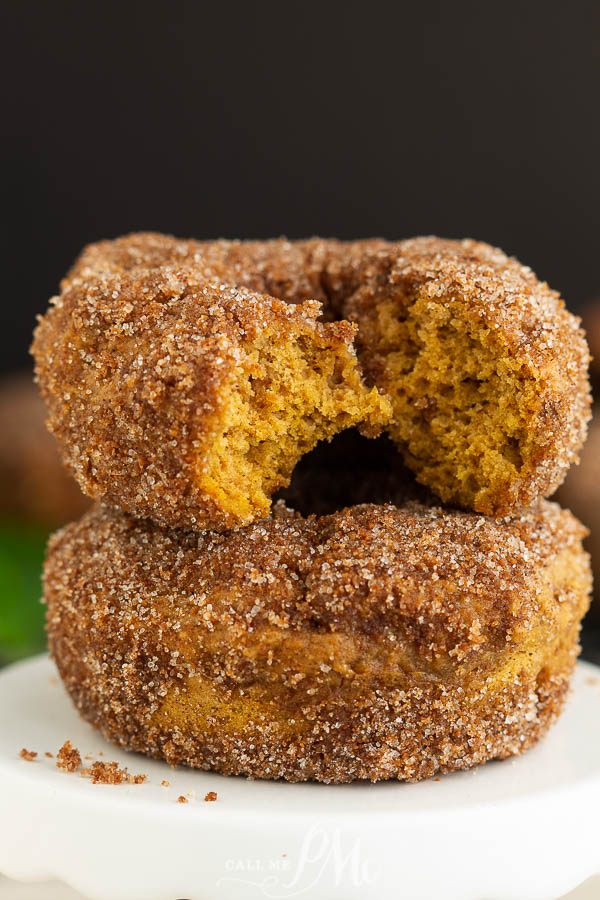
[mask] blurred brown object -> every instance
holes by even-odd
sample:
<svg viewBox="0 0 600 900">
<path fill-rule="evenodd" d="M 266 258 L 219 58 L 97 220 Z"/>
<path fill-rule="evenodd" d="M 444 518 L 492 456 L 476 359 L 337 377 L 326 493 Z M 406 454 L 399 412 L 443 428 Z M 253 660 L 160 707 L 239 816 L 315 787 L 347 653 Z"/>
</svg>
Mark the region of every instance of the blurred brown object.
<svg viewBox="0 0 600 900">
<path fill-rule="evenodd" d="M 54 438 L 48 432 L 45 425 L 46 409 L 31 375 L 23 373 L 5 377 L 0 380 L 0 519 L 16 518 L 28 523 L 54 528 L 80 516 L 91 503 L 81 492 L 77 484 L 62 467 Z"/>
<path fill-rule="evenodd" d="M 586 303 L 580 311 L 583 324 L 587 334 L 587 338 L 592 358 L 590 369 L 595 397 L 598 402 L 600 398 L 600 297 Z"/>
<path fill-rule="evenodd" d="M 588 438 L 581 453 L 580 465 L 572 467 L 564 483 L 560 488 L 554 498 L 563 506 L 569 508 L 590 530 L 590 534 L 583 544 L 591 555 L 594 578 L 594 591 L 596 615 L 600 614 L 600 405 L 595 405 L 593 416 L 590 426 Z"/>
</svg>

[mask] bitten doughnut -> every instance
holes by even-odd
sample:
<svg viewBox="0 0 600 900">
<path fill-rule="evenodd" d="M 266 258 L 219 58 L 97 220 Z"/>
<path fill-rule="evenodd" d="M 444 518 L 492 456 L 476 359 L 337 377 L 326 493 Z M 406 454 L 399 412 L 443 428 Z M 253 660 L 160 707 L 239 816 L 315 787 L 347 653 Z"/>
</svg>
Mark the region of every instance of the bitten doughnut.
<svg viewBox="0 0 600 900">
<path fill-rule="evenodd" d="M 332 240 L 241 242 L 182 241 L 157 234 L 140 234 L 88 246 L 65 280 L 61 294 L 39 325 L 33 347 L 40 384 L 65 461 L 90 496 L 120 505 L 136 515 L 148 515 L 166 524 L 220 529 L 246 523 L 268 511 L 270 495 L 289 479 L 294 463 L 317 441 L 355 423 L 372 433 L 385 426 L 418 479 L 447 503 L 497 516 L 553 492 L 578 454 L 589 417 L 588 350 L 578 319 L 568 314 L 560 298 L 521 264 L 481 242 L 421 238 L 395 243 L 378 240 L 344 243 Z M 358 325 L 357 348 L 370 393 L 350 357 L 353 330 Z M 297 324 L 311 315 L 314 337 L 309 351 L 298 349 L 308 332 Z M 314 322 L 321 308 L 303 303 L 308 297 L 321 302 L 324 319 L 346 321 L 325 325 Z M 321 354 L 326 341 L 337 343 L 338 351 Z M 286 314 L 277 300 L 300 305 Z"/>
<path fill-rule="evenodd" d="M 296 461 L 317 443 L 354 424 L 376 434 L 390 417 L 390 401 L 363 383 L 352 343 L 356 327 L 346 322 L 318 323 L 320 307 L 314 300 L 295 305 L 243 288 L 228 287 L 212 281 L 212 273 L 197 266 L 193 269 L 165 268 L 99 278 L 89 283 L 71 282 L 37 329 L 34 347 L 42 390 L 49 404 L 51 427 L 61 444 L 64 460 L 88 494 L 163 523 L 224 530 L 268 514 L 271 494 L 288 481 Z"/>
<path fill-rule="evenodd" d="M 415 503 L 403 507 L 362 505 L 327 516 L 302 518 L 277 505 L 274 516 L 225 534 L 171 531 L 99 505 L 50 540 L 44 578 L 49 644 L 66 687 L 82 716 L 123 747 L 203 769 L 255 777 L 345 782 L 357 779 L 419 779 L 520 753 L 536 743 L 560 711 L 577 653 L 580 621 L 587 607 L 590 584 L 589 559 L 580 546 L 584 528 L 557 505 L 545 501 L 501 521 Z"/>
</svg>

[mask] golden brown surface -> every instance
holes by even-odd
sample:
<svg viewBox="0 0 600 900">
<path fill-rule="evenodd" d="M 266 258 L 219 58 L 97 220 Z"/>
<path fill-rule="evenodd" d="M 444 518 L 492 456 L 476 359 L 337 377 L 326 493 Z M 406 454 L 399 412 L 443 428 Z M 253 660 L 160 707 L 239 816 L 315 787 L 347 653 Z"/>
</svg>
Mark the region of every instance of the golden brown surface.
<svg viewBox="0 0 600 900">
<path fill-rule="evenodd" d="M 557 505 L 545 502 L 502 521 L 413 503 L 403 507 L 363 505 L 319 518 L 303 518 L 278 505 L 274 516 L 225 535 L 166 530 L 99 506 L 51 538 L 43 580 L 50 646 L 65 684 L 81 714 L 119 744 L 169 761 L 222 772 L 291 780 L 418 779 L 519 753 L 536 743 L 559 712 L 578 650 L 579 623 L 588 605 L 589 561 L 581 546 L 584 528 Z"/>
<path fill-rule="evenodd" d="M 600 410 L 596 405 L 590 428 L 588 439 L 582 451 L 580 465 L 571 469 L 565 482 L 560 488 L 558 496 L 561 503 L 569 507 L 573 512 L 588 528 L 590 533 L 583 544 L 591 555 L 596 603 L 594 609 L 596 613 L 600 612 L 599 606 L 600 594 Z"/>
<path fill-rule="evenodd" d="M 224 529 L 268 513 L 271 493 L 288 481 L 295 462 L 319 439 L 353 424 L 387 425 L 407 464 L 446 503 L 498 515 L 553 492 L 574 460 L 584 438 L 589 411 L 588 351 L 578 320 L 567 312 L 561 300 L 527 268 L 484 243 L 421 238 L 395 243 L 380 241 L 184 241 L 157 234 L 137 234 L 87 247 L 63 284 L 63 292 L 41 322 L 33 346 L 40 384 L 65 461 L 88 494 L 168 524 Z M 352 327 L 346 323 L 318 325 L 319 305 L 301 305 L 285 314 L 274 297 L 297 304 L 309 297 L 322 302 L 325 319 L 347 318 L 359 323 L 357 346 L 367 379 L 390 399 L 365 392 L 351 357 Z M 310 350 L 300 346 L 311 330 Z"/>
<path fill-rule="evenodd" d="M 13 518 L 51 528 L 55 528 L 81 515 L 91 502 L 81 492 L 76 482 L 65 471 L 60 461 L 55 439 L 48 432 L 45 425 L 47 413 L 31 374 L 5 376 L 0 383 L 0 517 Z"/>
</svg>

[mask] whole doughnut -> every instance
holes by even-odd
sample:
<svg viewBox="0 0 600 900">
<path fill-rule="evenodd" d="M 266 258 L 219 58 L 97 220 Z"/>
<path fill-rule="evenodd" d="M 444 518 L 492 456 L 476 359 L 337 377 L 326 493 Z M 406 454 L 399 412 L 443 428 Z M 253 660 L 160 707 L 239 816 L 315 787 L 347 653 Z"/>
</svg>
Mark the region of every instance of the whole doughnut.
<svg viewBox="0 0 600 900">
<path fill-rule="evenodd" d="M 413 503 L 403 507 L 363 505 L 320 518 L 302 518 L 277 505 L 274 516 L 223 535 L 171 530 L 98 506 L 50 540 L 44 577 L 49 644 L 63 681 L 82 716 L 123 747 L 199 768 L 254 777 L 345 782 L 355 779 L 419 779 L 520 753 L 536 743 L 560 711 L 577 653 L 580 621 L 587 608 L 590 585 L 589 559 L 580 546 L 584 530 L 571 514 L 546 501 L 502 521 Z"/>
<path fill-rule="evenodd" d="M 344 243 L 332 240 L 241 242 L 182 241 L 157 234 L 140 234 L 88 246 L 65 281 L 61 295 L 39 325 L 33 346 L 39 381 L 65 461 L 90 496 L 120 505 L 136 515 L 149 515 L 166 524 L 223 529 L 266 514 L 273 491 L 288 481 L 295 462 L 318 440 L 361 421 L 372 432 L 386 426 L 410 469 L 446 503 L 498 516 L 553 492 L 577 457 L 589 419 L 588 349 L 578 320 L 567 312 L 562 301 L 526 267 L 482 243 L 422 238 L 395 243 L 378 240 Z M 350 362 L 336 364 L 344 373 L 330 396 L 331 375 L 318 372 L 320 353 L 296 353 L 300 333 L 269 312 L 276 299 L 298 304 L 309 296 L 323 303 L 325 319 L 343 318 L 358 324 L 357 350 L 368 381 L 380 394 L 368 393 Z M 223 340 L 233 354 L 258 358 L 262 384 L 269 384 L 269 402 L 257 416 L 246 364 L 217 369 L 222 352 L 206 353 L 204 325 L 196 326 L 195 312 L 205 291 L 210 291 L 210 307 L 229 310 L 234 295 L 247 314 L 232 347 L 229 332 Z M 240 334 L 252 324 L 259 335 L 270 321 L 270 359 L 265 361 L 266 350 Z M 315 397 L 327 393 L 326 425 L 316 424 Z M 238 398 L 233 409 L 222 401 L 225 381 Z M 344 326 L 346 361 L 350 353 L 351 325 Z M 285 353 L 303 357 L 298 365 L 283 365 Z M 209 333 L 224 326 L 221 316 L 210 321 Z M 293 415 L 285 390 L 294 382 Z M 332 326 L 312 324 L 333 340 Z M 323 370 L 335 368 L 333 352 Z M 313 385 L 302 389 L 310 371 Z"/>
</svg>

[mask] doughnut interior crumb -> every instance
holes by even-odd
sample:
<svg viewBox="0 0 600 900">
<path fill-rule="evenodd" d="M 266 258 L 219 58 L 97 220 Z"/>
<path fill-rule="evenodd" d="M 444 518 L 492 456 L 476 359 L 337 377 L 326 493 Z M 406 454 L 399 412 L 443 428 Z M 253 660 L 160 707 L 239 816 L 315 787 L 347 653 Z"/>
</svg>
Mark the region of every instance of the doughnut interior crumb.
<svg viewBox="0 0 600 900">
<path fill-rule="evenodd" d="M 213 802 L 217 800 L 218 796 L 217 792 L 211 791 L 205 795 L 204 801 L 209 802 Z"/>
<path fill-rule="evenodd" d="M 22 748 L 19 754 L 21 758 L 27 761 L 34 761 L 38 755 L 38 753 L 34 751 L 28 750 L 26 748 Z"/>
<path fill-rule="evenodd" d="M 392 297 L 382 301 L 369 327 L 383 373 L 378 382 L 392 397 L 395 421 L 389 430 L 392 437 L 403 449 L 408 466 L 415 472 L 419 481 L 430 486 L 444 502 L 490 514 L 498 511 L 498 497 L 504 498 L 507 508 L 515 501 L 514 492 L 524 477 L 528 477 L 536 464 L 536 444 L 529 426 L 540 413 L 540 396 L 534 373 L 518 358 L 500 351 L 494 334 L 485 326 L 476 324 L 455 313 L 451 304 L 432 303 L 426 297 L 397 300 Z"/>
<path fill-rule="evenodd" d="M 391 411 L 390 401 L 375 388 L 367 388 L 362 380 L 355 355 L 345 343 L 325 345 L 317 332 L 282 340 L 281 334 L 270 332 L 257 339 L 224 392 L 223 411 L 216 428 L 208 436 L 205 452 L 200 451 L 198 465 L 198 487 L 204 498 L 208 497 L 232 519 L 242 522 L 270 513 L 272 494 L 279 488 L 288 484 L 297 461 L 320 441 L 329 440 L 340 431 L 359 424 L 368 433 L 377 433 L 389 419 Z"/>
</svg>

